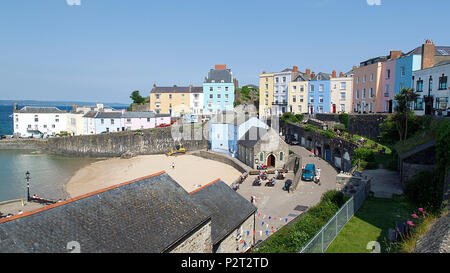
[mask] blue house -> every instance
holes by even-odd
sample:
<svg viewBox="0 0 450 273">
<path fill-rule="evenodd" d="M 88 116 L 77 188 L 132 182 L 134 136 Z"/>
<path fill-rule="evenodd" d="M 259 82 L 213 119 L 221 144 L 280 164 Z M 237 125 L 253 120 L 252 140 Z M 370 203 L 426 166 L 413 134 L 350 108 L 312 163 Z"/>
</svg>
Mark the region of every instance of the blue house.
<svg viewBox="0 0 450 273">
<path fill-rule="evenodd" d="M 308 111 L 310 114 L 321 113 L 331 113 L 331 81 L 330 83 L 331 75 L 323 73 L 319 73 L 313 76 L 309 82 L 308 103 Z"/>
<path fill-rule="evenodd" d="M 396 60 L 396 66 L 395 70 L 396 72 L 395 79 L 394 96 L 400 93 L 400 90 L 404 88 L 412 88 L 412 71 L 416 71 L 421 69 L 421 63 L 422 59 L 421 52 L 421 47 L 419 47 L 404 55 Z"/>
<path fill-rule="evenodd" d="M 255 127 L 268 129 L 268 125 L 261 121 L 255 116 L 238 115 L 232 111 L 227 111 L 213 116 L 210 122 L 209 135 L 210 150 L 217 152 L 225 153 L 232 157 L 237 157 L 238 149 L 238 141 L 251 127 Z"/>
<path fill-rule="evenodd" d="M 211 69 L 203 84 L 203 95 L 204 101 L 203 110 L 204 114 L 209 115 L 219 113 L 223 111 L 232 111 L 234 106 L 234 100 L 235 80 L 232 73 L 230 69 L 226 69 L 226 65 L 215 65 L 215 69 Z"/>
</svg>

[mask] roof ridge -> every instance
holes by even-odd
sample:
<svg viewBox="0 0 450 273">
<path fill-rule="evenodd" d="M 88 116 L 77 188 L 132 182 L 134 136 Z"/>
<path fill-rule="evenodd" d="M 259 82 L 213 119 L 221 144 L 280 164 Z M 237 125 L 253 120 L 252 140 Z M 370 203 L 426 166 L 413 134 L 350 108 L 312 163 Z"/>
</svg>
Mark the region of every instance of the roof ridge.
<svg viewBox="0 0 450 273">
<path fill-rule="evenodd" d="M 13 216 L 8 218 L 0 219 L 0 224 L 28 216 L 33 215 L 37 213 L 49 210 L 53 208 L 68 204 L 97 194 L 101 193 L 133 183 L 142 180 L 152 177 L 158 176 L 167 172 L 161 171 L 156 173 L 146 176 L 118 184 L 98 190 L 88 193 L 59 202 L 41 208 L 26 212 L 22 214 Z"/>
<path fill-rule="evenodd" d="M 199 188 L 194 190 L 194 191 L 189 192 L 190 195 L 195 193 L 214 184 L 222 180 L 219 178 Z"/>
</svg>

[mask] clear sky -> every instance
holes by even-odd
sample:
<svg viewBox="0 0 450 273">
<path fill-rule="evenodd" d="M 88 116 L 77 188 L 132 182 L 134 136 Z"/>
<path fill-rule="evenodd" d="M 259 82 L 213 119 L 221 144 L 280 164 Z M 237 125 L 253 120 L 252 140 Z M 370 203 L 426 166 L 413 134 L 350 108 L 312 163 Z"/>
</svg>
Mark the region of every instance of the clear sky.
<svg viewBox="0 0 450 273">
<path fill-rule="evenodd" d="M 390 50 L 402 50 L 406 52 L 420 45 L 427 39 L 431 39 L 438 45 L 450 45 L 449 20 L 450 0 L 297 0 L 289 1 L 243 0 L 157 0 L 0 0 L 0 99 L 22 99 L 113 102 L 130 103 L 129 95 L 135 89 L 147 96 L 154 83 L 161 86 L 201 85 L 210 68 L 217 64 L 227 64 L 241 84 L 258 84 L 258 76 L 262 71 L 275 72 L 297 65 L 302 72 L 306 67 L 316 72 L 347 71 L 365 59 L 388 54 Z M 66 2 L 75 3 L 80 1 L 80 5 L 70 5 Z"/>
</svg>

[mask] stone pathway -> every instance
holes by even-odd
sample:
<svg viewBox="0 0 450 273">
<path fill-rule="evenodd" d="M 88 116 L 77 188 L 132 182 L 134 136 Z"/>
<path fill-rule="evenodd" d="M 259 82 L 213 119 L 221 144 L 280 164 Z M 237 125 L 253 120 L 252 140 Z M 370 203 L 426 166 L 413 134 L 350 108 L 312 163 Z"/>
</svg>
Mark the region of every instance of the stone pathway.
<svg viewBox="0 0 450 273">
<path fill-rule="evenodd" d="M 374 192 L 374 196 L 380 198 L 392 198 L 392 194 L 402 195 L 403 191 L 402 186 L 400 181 L 400 177 L 398 173 L 394 171 L 390 171 L 385 169 L 377 169 L 373 170 L 364 170 L 362 173 L 363 176 L 371 177 L 371 191 Z"/>
<path fill-rule="evenodd" d="M 256 220 L 256 242 L 267 239 L 274 232 L 300 215 L 310 207 L 316 205 L 320 200 L 323 193 L 336 188 L 336 170 L 325 161 L 316 157 L 310 157 L 311 152 L 300 146 L 291 146 L 290 149 L 302 157 L 302 164 L 312 163 L 321 169 L 321 184 L 320 186 L 312 182 L 307 182 L 301 181 L 297 187 L 296 191 L 288 193 L 282 189 L 286 180 L 293 179 L 293 173 L 288 173 L 285 180 L 277 180 L 275 187 L 256 186 L 252 186 L 252 182 L 256 176 L 250 175 L 240 186 L 238 193 L 248 200 L 252 195 L 256 197 L 256 205 L 258 209 Z M 245 230 L 243 238 L 245 240 L 247 233 Z M 275 175 L 269 175 L 270 178 Z"/>
</svg>

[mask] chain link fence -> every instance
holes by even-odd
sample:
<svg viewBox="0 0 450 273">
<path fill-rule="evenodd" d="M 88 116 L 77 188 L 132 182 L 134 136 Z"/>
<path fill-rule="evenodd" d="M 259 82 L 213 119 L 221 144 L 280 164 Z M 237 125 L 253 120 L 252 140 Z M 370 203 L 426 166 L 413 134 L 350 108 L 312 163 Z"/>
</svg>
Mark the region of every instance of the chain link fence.
<svg viewBox="0 0 450 273">
<path fill-rule="evenodd" d="M 358 190 L 340 209 L 322 228 L 302 249 L 299 253 L 324 253 L 325 251 L 336 237 L 345 225 L 354 215 L 359 209 L 368 195 L 367 184 L 366 184 Z"/>
</svg>

